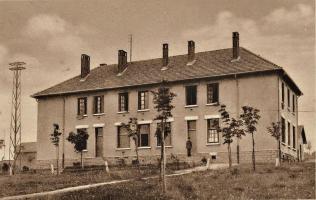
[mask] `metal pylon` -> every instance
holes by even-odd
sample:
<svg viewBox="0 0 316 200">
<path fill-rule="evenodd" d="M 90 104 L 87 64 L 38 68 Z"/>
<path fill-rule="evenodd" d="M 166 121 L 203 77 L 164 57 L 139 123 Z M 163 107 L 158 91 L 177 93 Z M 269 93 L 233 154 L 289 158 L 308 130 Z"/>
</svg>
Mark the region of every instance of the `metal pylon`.
<svg viewBox="0 0 316 200">
<path fill-rule="evenodd" d="M 12 167 L 14 171 L 16 167 L 16 161 L 21 151 L 21 71 L 27 68 L 24 67 L 25 63 L 23 62 L 14 62 L 9 64 L 10 65 L 9 69 L 13 72 L 13 81 L 11 109 L 10 135 L 9 150 L 9 161 L 10 163 L 12 158 L 14 163 L 10 164 Z M 21 159 L 20 161 L 20 166 L 21 164 Z"/>
</svg>

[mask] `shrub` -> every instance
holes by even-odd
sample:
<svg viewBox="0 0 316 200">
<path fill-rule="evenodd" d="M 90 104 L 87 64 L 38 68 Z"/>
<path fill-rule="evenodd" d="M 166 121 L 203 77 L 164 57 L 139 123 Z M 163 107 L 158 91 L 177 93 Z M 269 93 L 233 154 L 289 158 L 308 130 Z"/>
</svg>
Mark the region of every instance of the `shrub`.
<svg viewBox="0 0 316 200">
<path fill-rule="evenodd" d="M 3 173 L 4 172 L 8 172 L 9 170 L 9 165 L 7 163 L 3 163 L 2 168 Z"/>
<path fill-rule="evenodd" d="M 204 166 L 205 165 L 207 164 L 207 160 L 204 156 L 201 160 L 201 162 Z"/>
<path fill-rule="evenodd" d="M 23 166 L 22 169 L 23 172 L 29 171 L 31 169 L 29 167 L 25 166 Z"/>
</svg>

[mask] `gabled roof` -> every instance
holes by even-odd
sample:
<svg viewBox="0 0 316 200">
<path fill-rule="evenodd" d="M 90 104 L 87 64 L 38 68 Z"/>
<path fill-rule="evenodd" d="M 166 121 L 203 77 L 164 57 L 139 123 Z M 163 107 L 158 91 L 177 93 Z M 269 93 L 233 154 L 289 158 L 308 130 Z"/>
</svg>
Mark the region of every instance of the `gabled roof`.
<svg viewBox="0 0 316 200">
<path fill-rule="evenodd" d="M 303 144 L 307 144 L 307 142 L 304 126 L 303 125 L 299 125 L 298 128 L 298 132 L 300 137 L 302 138 Z"/>
<path fill-rule="evenodd" d="M 236 61 L 232 61 L 232 48 L 195 53 L 195 62 L 191 63 L 193 65 L 188 65 L 187 59 L 187 55 L 179 55 L 169 57 L 169 62 L 167 70 L 162 70 L 162 58 L 138 61 L 128 63 L 127 69 L 123 72 L 121 76 L 117 76 L 117 64 L 102 66 L 92 69 L 84 81 L 82 81 L 80 75 L 63 82 L 33 95 L 31 97 L 38 98 L 48 96 L 62 95 L 90 91 L 94 91 L 142 85 L 147 85 L 160 83 L 163 79 L 172 82 L 206 78 L 219 78 L 225 76 L 243 74 L 248 74 L 262 72 L 270 72 L 272 71 L 279 72 L 283 75 L 285 80 L 291 83 L 290 85 L 297 94 L 301 95 L 302 93 L 293 81 L 285 74 L 283 69 L 275 64 L 241 47 L 240 50 L 240 59 Z"/>
</svg>

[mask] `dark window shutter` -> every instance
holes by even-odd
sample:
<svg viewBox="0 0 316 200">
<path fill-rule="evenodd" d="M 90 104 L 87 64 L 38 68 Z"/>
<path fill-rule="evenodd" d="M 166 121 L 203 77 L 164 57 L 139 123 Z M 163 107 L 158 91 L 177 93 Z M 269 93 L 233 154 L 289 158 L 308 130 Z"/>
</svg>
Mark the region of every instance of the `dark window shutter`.
<svg viewBox="0 0 316 200">
<path fill-rule="evenodd" d="M 87 114 L 87 98 L 84 98 L 84 114 Z"/>
<path fill-rule="evenodd" d="M 219 101 L 218 97 L 219 97 L 218 93 L 219 91 L 218 87 L 218 83 L 215 83 L 213 86 L 213 102 L 211 103 L 215 103 Z"/>
<path fill-rule="evenodd" d="M 125 93 L 126 96 L 125 101 L 125 111 L 128 111 L 129 109 L 129 104 L 128 93 Z"/>
<path fill-rule="evenodd" d="M 138 110 L 141 110 L 141 92 L 138 92 Z"/>
<path fill-rule="evenodd" d="M 80 98 L 78 98 L 77 101 L 77 115 L 80 115 Z"/>
</svg>

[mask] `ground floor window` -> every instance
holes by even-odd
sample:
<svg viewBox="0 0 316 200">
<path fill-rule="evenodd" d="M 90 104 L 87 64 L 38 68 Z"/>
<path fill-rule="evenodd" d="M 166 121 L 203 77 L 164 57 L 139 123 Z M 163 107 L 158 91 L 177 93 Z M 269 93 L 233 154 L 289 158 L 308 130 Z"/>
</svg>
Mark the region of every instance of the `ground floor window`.
<svg viewBox="0 0 316 200">
<path fill-rule="evenodd" d="M 219 120 L 218 118 L 214 118 L 212 119 L 207 119 L 207 143 L 219 143 L 219 134 L 218 130 L 219 124 Z"/>
<path fill-rule="evenodd" d="M 165 139 L 165 146 L 171 146 L 171 124 L 172 123 L 168 122 L 167 121 L 165 129 L 167 136 Z M 161 146 L 161 141 L 160 137 L 157 137 L 157 146 Z M 159 122 L 157 125 L 157 131 L 161 130 L 161 125 Z"/>
<path fill-rule="evenodd" d="M 150 124 L 143 124 L 139 125 L 139 129 L 138 146 L 141 147 L 149 147 L 150 145 Z"/>
<path fill-rule="evenodd" d="M 128 131 L 125 127 L 119 126 L 118 127 L 117 144 L 117 148 L 129 148 L 130 146 L 130 140 L 128 135 Z"/>
<path fill-rule="evenodd" d="M 79 132 L 84 132 L 88 133 L 86 128 L 79 128 L 81 129 L 77 129 L 77 134 L 81 133 Z M 87 150 L 87 140 L 84 140 L 83 144 L 82 144 L 84 148 L 84 150 Z"/>
</svg>

